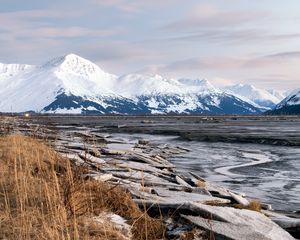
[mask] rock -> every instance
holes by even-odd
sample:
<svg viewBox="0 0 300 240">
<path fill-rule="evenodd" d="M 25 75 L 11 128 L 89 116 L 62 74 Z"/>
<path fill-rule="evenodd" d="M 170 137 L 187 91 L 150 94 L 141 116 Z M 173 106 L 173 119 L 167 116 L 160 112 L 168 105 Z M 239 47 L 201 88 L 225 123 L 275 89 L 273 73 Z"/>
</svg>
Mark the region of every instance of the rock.
<svg viewBox="0 0 300 240">
<path fill-rule="evenodd" d="M 100 151 L 98 149 L 94 148 L 90 149 L 88 149 L 88 154 L 89 152 L 92 156 L 96 157 L 100 157 L 101 155 Z"/>
<path fill-rule="evenodd" d="M 207 181 L 204 179 L 192 172 L 189 172 L 189 174 L 197 180 L 199 180 L 205 182 Z"/>
<path fill-rule="evenodd" d="M 66 153 L 68 154 L 62 154 L 62 156 L 74 161 L 77 163 L 80 163 L 81 164 L 85 162 L 80 158 L 78 154 Z"/>
<path fill-rule="evenodd" d="M 271 218 L 272 220 L 273 221 L 283 228 L 286 229 L 292 230 L 293 229 L 300 231 L 300 219 L 298 218 L 294 218 L 286 216 L 282 214 L 271 211 L 266 210 L 262 210 L 262 212 Z"/>
<path fill-rule="evenodd" d="M 212 196 L 211 193 L 204 188 L 203 188 L 196 187 L 192 189 L 192 192 L 195 193 L 199 193 L 207 195 Z"/>
<path fill-rule="evenodd" d="M 191 203 L 195 203 L 212 204 L 210 203 L 219 204 L 223 204 L 230 203 L 230 200 L 218 198 L 203 194 L 193 193 L 178 191 L 170 191 L 166 189 L 162 188 L 153 188 L 158 195 L 147 195 L 147 199 L 140 196 L 141 199 L 135 199 L 134 201 L 138 204 L 143 204 L 147 206 L 157 206 L 160 208 L 165 208 L 181 210 L 190 210 Z"/>
<path fill-rule="evenodd" d="M 293 228 L 298 229 L 299 232 L 300 228 L 300 219 L 298 219 L 287 217 L 272 217 L 271 219 L 280 226 L 285 229 L 291 229 Z"/>
<path fill-rule="evenodd" d="M 273 209 L 271 204 L 269 204 L 261 203 L 261 205 L 262 209 L 270 211 L 274 210 Z"/>
<path fill-rule="evenodd" d="M 138 141 L 138 144 L 143 145 L 147 145 L 151 142 L 150 141 L 145 139 L 142 139 Z"/>
<path fill-rule="evenodd" d="M 91 155 L 91 154 L 84 152 L 83 152 L 79 154 L 80 157 L 85 160 L 91 162 L 99 164 L 104 164 L 106 163 L 105 160 L 102 159 Z"/>
<path fill-rule="evenodd" d="M 230 199 L 232 199 L 232 196 L 229 194 L 227 189 L 221 186 L 219 186 L 209 182 L 205 182 L 205 189 L 206 189 L 214 196 L 222 197 Z"/>
<path fill-rule="evenodd" d="M 182 189 L 182 187 L 177 184 L 169 182 L 165 183 L 166 182 L 158 182 L 154 181 L 148 182 L 149 181 L 144 181 L 144 185 L 146 186 L 157 187 L 162 187 L 174 189 Z"/>
<path fill-rule="evenodd" d="M 158 182 L 162 184 L 162 183 L 166 184 L 170 184 L 170 182 L 169 181 L 156 176 L 152 174 L 146 172 L 132 171 L 110 171 L 111 174 L 115 177 L 132 181 L 139 183 L 142 183 L 148 186 L 147 184 L 154 182 Z"/>
<path fill-rule="evenodd" d="M 258 212 L 242 209 L 238 209 L 227 207 L 210 206 L 198 203 L 190 203 L 190 210 L 202 217 L 189 216 L 186 218 L 198 226 L 206 229 L 213 232 L 222 237 L 225 237 L 225 239 L 234 239 L 238 240 L 243 239 L 255 239 L 268 240 L 272 239 L 276 240 L 281 239 L 290 240 L 294 239 L 290 234 L 281 228 L 267 217 L 263 214 Z M 203 220 L 203 215 L 210 220 Z"/>
<path fill-rule="evenodd" d="M 175 177 L 175 178 L 177 182 L 181 185 L 185 187 L 191 188 L 193 187 L 181 178 L 178 176 Z"/>
<path fill-rule="evenodd" d="M 113 178 L 113 175 L 111 174 L 98 174 L 96 175 L 89 175 L 92 177 L 96 180 L 98 181 L 105 182 Z"/>
<path fill-rule="evenodd" d="M 126 151 L 119 150 L 115 150 L 102 148 L 101 151 L 102 154 L 107 155 L 122 155 L 126 154 Z"/>
<path fill-rule="evenodd" d="M 148 123 L 154 123 L 154 121 L 150 120 L 142 120 L 141 123 L 145 123 L 143 124 Z"/>
<path fill-rule="evenodd" d="M 117 167 L 130 169 L 140 171 L 148 172 L 152 173 L 156 173 L 164 175 L 171 176 L 172 174 L 172 173 L 168 171 L 164 171 L 155 167 L 154 167 L 151 165 L 150 164 L 137 162 L 131 161 L 125 160 L 127 161 L 121 160 L 119 161 L 115 161 L 113 162 L 117 164 Z"/>
<path fill-rule="evenodd" d="M 103 229 L 104 228 L 108 226 L 106 225 L 112 225 L 114 229 L 120 230 L 119 231 L 119 238 L 123 240 L 128 240 L 133 239 L 133 235 L 131 231 L 132 228 L 131 225 L 127 224 L 127 220 L 120 216 L 111 212 L 101 212 L 99 216 L 95 217 L 92 218 L 93 222 L 99 225 L 99 229 Z M 87 224 L 91 224 L 88 220 L 87 223 Z"/>
<path fill-rule="evenodd" d="M 206 219 L 201 217 L 195 216 L 193 216 L 179 215 L 183 218 L 187 220 L 193 224 L 209 232 L 211 232 L 209 233 L 215 237 L 212 239 L 240 240 L 242 239 L 246 240 L 248 239 L 251 240 L 259 240 L 270 240 L 270 238 L 265 238 L 265 236 L 260 233 L 256 232 L 255 232 L 250 228 L 247 226 L 229 223 Z"/>
<path fill-rule="evenodd" d="M 155 158 L 151 158 L 145 155 L 145 154 L 136 153 L 132 154 L 132 152 L 130 156 L 129 155 L 129 160 L 141 162 L 147 163 L 155 167 L 163 169 L 166 168 L 175 168 L 175 166 L 169 163 L 167 163 L 163 164 L 158 162 Z"/>
<path fill-rule="evenodd" d="M 224 204 L 225 203 L 230 203 L 230 201 L 226 199 L 217 198 L 203 193 L 183 192 L 184 191 L 172 191 L 162 188 L 155 188 L 156 193 L 157 191 L 158 196 L 164 197 L 167 201 L 179 202 L 183 204 L 183 203 L 188 202 L 193 202 L 210 203 L 215 202 L 216 204 L 220 203 Z"/>
<path fill-rule="evenodd" d="M 181 146 L 177 146 L 175 147 L 185 152 L 191 152 L 191 150 Z"/>
<path fill-rule="evenodd" d="M 155 189 L 154 188 L 146 187 L 141 187 L 140 186 L 139 191 L 148 193 L 152 194 L 156 194 L 157 196 L 157 193 Z"/>
<path fill-rule="evenodd" d="M 230 191 L 227 192 L 230 194 L 230 195 L 235 201 L 243 206 L 247 206 L 251 203 L 245 198 L 243 198 L 243 197 L 236 194 Z"/>
</svg>

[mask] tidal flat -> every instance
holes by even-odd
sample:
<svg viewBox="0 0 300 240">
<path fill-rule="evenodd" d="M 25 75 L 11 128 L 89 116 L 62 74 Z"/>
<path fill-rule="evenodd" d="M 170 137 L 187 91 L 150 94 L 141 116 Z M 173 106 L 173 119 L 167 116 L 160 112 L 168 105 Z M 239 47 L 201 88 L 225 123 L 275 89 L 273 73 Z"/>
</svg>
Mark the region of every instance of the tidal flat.
<svg viewBox="0 0 300 240">
<path fill-rule="evenodd" d="M 26 135 L 46 141 L 59 153 L 77 164 L 87 166 L 90 170 L 85 177 L 120 186 L 130 193 L 134 202 L 154 216 L 165 216 L 163 221 L 167 227 L 167 236 L 173 239 L 175 233 L 188 231 L 192 225 L 207 232 L 212 231 L 207 222 L 213 220 L 214 235 L 219 236 L 226 236 L 231 239 L 239 239 L 246 237 L 253 237 L 277 239 L 278 233 L 282 235 L 282 240 L 291 238 L 280 230 L 274 222 L 295 236 L 299 238 L 299 207 L 300 203 L 299 178 L 300 137 L 299 126 L 299 117 L 271 116 L 78 116 L 56 115 L 34 115 L 29 117 L 4 118 L 1 124 L 3 134 L 19 134 Z M 227 231 L 228 222 L 233 229 L 243 225 L 243 231 Z M 172 211 L 172 218 L 167 218 Z"/>
<path fill-rule="evenodd" d="M 32 119 L 33 122 L 51 127 L 68 128 L 66 129 L 85 127 L 91 128 L 100 132 L 105 132 L 117 138 L 121 137 L 133 142 L 137 139 L 145 138 L 157 143 L 174 144 L 191 150 L 190 152 L 174 156 L 169 160 L 176 165 L 182 174 L 192 171 L 209 180 L 238 191 L 244 192 L 267 203 L 272 204 L 276 210 L 299 214 L 300 208 L 300 120 L 299 116 L 37 116 Z"/>
</svg>

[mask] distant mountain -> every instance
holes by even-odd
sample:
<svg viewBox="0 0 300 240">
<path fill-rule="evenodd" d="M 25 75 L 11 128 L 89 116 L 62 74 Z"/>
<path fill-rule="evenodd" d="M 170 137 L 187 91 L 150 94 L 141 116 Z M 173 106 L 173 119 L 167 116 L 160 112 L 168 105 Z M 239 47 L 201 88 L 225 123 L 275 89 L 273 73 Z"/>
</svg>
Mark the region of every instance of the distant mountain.
<svg viewBox="0 0 300 240">
<path fill-rule="evenodd" d="M 276 106 L 273 110 L 268 112 L 268 114 L 284 114 L 291 115 L 296 114 L 296 115 L 300 114 L 300 89 L 297 89 L 291 93 Z"/>
<path fill-rule="evenodd" d="M 73 54 L 71 54 L 66 56 L 53 59 L 40 66 L 31 67 L 29 71 L 25 71 L 9 78 L 5 78 L 0 81 L 0 111 L 5 112 L 21 112 L 31 110 L 39 112 L 44 110 L 43 109 L 56 100 L 57 96 L 63 93 L 67 95 L 83 96 L 86 99 L 94 101 L 98 98 L 98 94 L 103 96 L 112 94 L 108 88 L 112 81 L 118 77 L 104 72 L 99 67 L 87 60 Z"/>
<path fill-rule="evenodd" d="M 19 112 L 32 111 L 46 113 L 64 113 L 105 114 L 109 113 L 122 114 L 156 114 L 177 113 L 196 114 L 200 113 L 213 114 L 254 114 L 262 112 L 262 108 L 245 97 L 222 91 L 216 88 L 206 80 L 198 79 L 168 79 L 158 75 L 151 76 L 136 74 L 123 75 L 119 77 L 113 74 L 107 73 L 90 61 L 73 54 L 55 58 L 39 66 L 22 65 L 16 64 L 10 65 L 0 64 L 0 112 Z"/>
<path fill-rule="evenodd" d="M 25 72 L 32 69 L 33 67 L 34 66 L 23 64 L 6 64 L 0 63 L 0 82 L 2 79 L 6 79 L 17 75 Z"/>
<path fill-rule="evenodd" d="M 288 93 L 287 91 L 281 91 L 270 89 L 266 90 L 272 95 L 274 96 L 281 101 L 286 97 L 287 97 Z"/>
<path fill-rule="evenodd" d="M 227 92 L 243 98 L 245 101 L 249 100 L 254 103 L 260 108 L 265 110 L 274 108 L 285 96 L 281 93 L 273 90 L 268 90 L 260 89 L 248 84 L 236 84 L 238 85 L 228 86 L 223 89 Z"/>
</svg>

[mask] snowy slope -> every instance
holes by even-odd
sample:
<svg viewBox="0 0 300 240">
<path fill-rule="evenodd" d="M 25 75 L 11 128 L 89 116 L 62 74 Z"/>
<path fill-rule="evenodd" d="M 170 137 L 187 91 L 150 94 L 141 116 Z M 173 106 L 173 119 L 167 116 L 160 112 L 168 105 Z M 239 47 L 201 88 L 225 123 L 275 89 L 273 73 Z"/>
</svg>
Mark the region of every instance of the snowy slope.
<svg viewBox="0 0 300 240">
<path fill-rule="evenodd" d="M 280 99 L 279 97 L 272 94 L 269 91 L 262 89 L 257 88 L 251 85 L 245 84 L 236 84 L 238 85 L 229 86 L 224 88 L 225 91 L 232 94 L 243 97 L 245 100 L 248 99 L 261 107 L 266 109 L 270 109 L 272 108 L 282 100 L 282 98 Z"/>
<path fill-rule="evenodd" d="M 293 91 L 290 94 L 278 104 L 273 110 L 268 112 L 268 114 L 295 114 L 299 115 L 300 113 L 300 89 L 298 89 Z"/>
<path fill-rule="evenodd" d="M 144 95 L 172 94 L 182 95 L 187 94 L 197 94 L 211 92 L 218 92 L 220 91 L 212 86 L 207 80 L 179 79 L 168 79 L 158 75 L 151 76 L 147 75 L 135 74 L 130 74 L 119 77 L 115 86 L 113 90 L 114 92 L 126 97 L 132 97 Z"/>
<path fill-rule="evenodd" d="M 38 67 L 33 67 L 28 71 L 26 71 L 22 74 L 18 74 L 9 78 L 2 79 L 0 82 L 0 110 L 3 112 L 19 112 L 31 110 L 36 111 L 40 111 L 55 100 L 57 95 L 64 93 L 69 95 L 84 96 L 87 98 L 94 99 L 100 94 L 106 95 L 113 94 L 106 87 L 116 79 L 116 76 L 106 73 L 94 64 L 76 55 L 71 54 L 63 57 L 56 58 Z"/>
<path fill-rule="evenodd" d="M 300 89 L 299 89 L 292 91 L 290 94 L 277 105 L 276 108 L 277 109 L 281 108 L 285 106 L 300 105 Z"/>
<path fill-rule="evenodd" d="M 111 113 L 134 114 L 167 113 L 207 113 L 230 114 L 253 114 L 261 111 L 257 105 L 244 97 L 226 93 L 216 88 L 206 80 L 196 79 L 168 79 L 158 75 L 153 76 L 136 74 L 130 74 L 119 77 L 105 72 L 95 64 L 74 54 L 55 58 L 39 66 L 19 65 L 1 65 L 0 77 L 0 112 L 19 112 L 30 111 L 54 113 L 98 113 L 102 114 Z"/>
<path fill-rule="evenodd" d="M 288 93 L 285 91 L 281 91 L 269 89 L 270 90 L 267 90 L 270 94 L 274 96 L 281 101 L 285 98 L 287 97 Z"/>
<path fill-rule="evenodd" d="M 19 74 L 21 74 L 27 71 L 33 70 L 34 66 L 23 64 L 6 64 L 0 63 L 0 81 L 4 79 L 10 78 Z"/>
</svg>

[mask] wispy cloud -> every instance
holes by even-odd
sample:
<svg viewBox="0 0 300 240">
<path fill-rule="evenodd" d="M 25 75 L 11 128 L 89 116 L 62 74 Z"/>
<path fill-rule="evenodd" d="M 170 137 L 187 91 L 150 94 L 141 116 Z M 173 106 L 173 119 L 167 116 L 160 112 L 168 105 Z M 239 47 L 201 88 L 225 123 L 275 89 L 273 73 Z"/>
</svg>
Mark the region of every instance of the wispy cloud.
<svg viewBox="0 0 300 240">
<path fill-rule="evenodd" d="M 185 72 L 199 70 L 203 71 L 204 70 L 238 70 L 246 68 L 256 68 L 256 69 L 268 67 L 275 67 L 283 62 L 287 64 L 292 61 L 296 60 L 300 60 L 300 51 L 296 51 L 292 52 L 282 52 L 263 56 L 255 57 L 225 57 L 221 56 L 200 58 L 192 58 L 173 62 L 168 64 L 154 65 L 150 65 L 142 71 L 151 72 L 165 72 L 169 73 L 175 71 L 181 71 Z"/>
<path fill-rule="evenodd" d="M 282 52 L 274 54 L 264 56 L 264 58 L 271 59 L 293 59 L 295 58 L 300 59 L 300 51 L 292 51 L 288 52 Z"/>
<path fill-rule="evenodd" d="M 163 0 L 165 1 L 157 0 L 146 1 L 136 0 L 91 0 L 92 2 L 93 3 L 99 6 L 101 6 L 105 8 L 117 9 L 121 12 L 128 14 L 134 14 L 143 12 L 154 8 L 156 9 L 163 8 L 167 7 L 171 5 L 174 5 L 180 2 L 180 0 Z"/>
<path fill-rule="evenodd" d="M 166 40 L 178 41 L 195 42 L 203 41 L 207 43 L 231 43 L 236 44 L 236 43 L 244 45 L 250 42 L 256 43 L 263 42 L 267 43 L 270 42 L 288 40 L 296 40 L 300 38 L 300 33 L 292 33 L 288 34 L 286 33 L 278 34 L 274 34 L 266 30 L 252 29 L 226 29 L 228 30 L 220 29 L 216 30 L 212 29 L 210 30 L 200 30 L 196 33 L 190 34 L 180 34 L 179 36 L 171 37 L 167 38 Z"/>
<path fill-rule="evenodd" d="M 169 73 L 173 76 L 190 76 L 207 77 L 213 79 L 218 76 L 216 81 L 221 83 L 230 79 L 239 79 L 245 76 L 254 79 L 272 73 L 279 75 L 282 74 L 282 78 L 275 76 L 269 79 L 284 79 L 284 75 L 291 79 L 295 79 L 300 76 L 299 65 L 299 46 L 300 32 L 298 28 L 300 3 L 294 0 L 292 5 L 278 1 L 245 1 L 195 0 L 186 1 L 176 0 L 52 0 L 35 1 L 5 0 L 1 6 L 0 15 L 0 62 L 25 62 L 38 64 L 42 61 L 55 56 L 73 52 L 98 63 L 109 71 L 120 74 L 141 69 L 145 66 L 149 72 L 163 73 Z"/>
<path fill-rule="evenodd" d="M 269 14 L 265 12 L 259 11 L 244 10 L 234 11 L 226 11 L 219 8 L 215 5 L 209 4 L 199 4 L 192 7 L 188 13 L 180 20 L 174 22 L 167 25 L 165 28 L 171 30 L 176 30 L 180 29 L 184 31 L 187 31 L 195 29 L 200 29 L 207 28 L 205 29 L 214 28 L 218 28 L 240 26 L 249 22 L 256 22 L 265 18 L 269 16 Z"/>
</svg>

